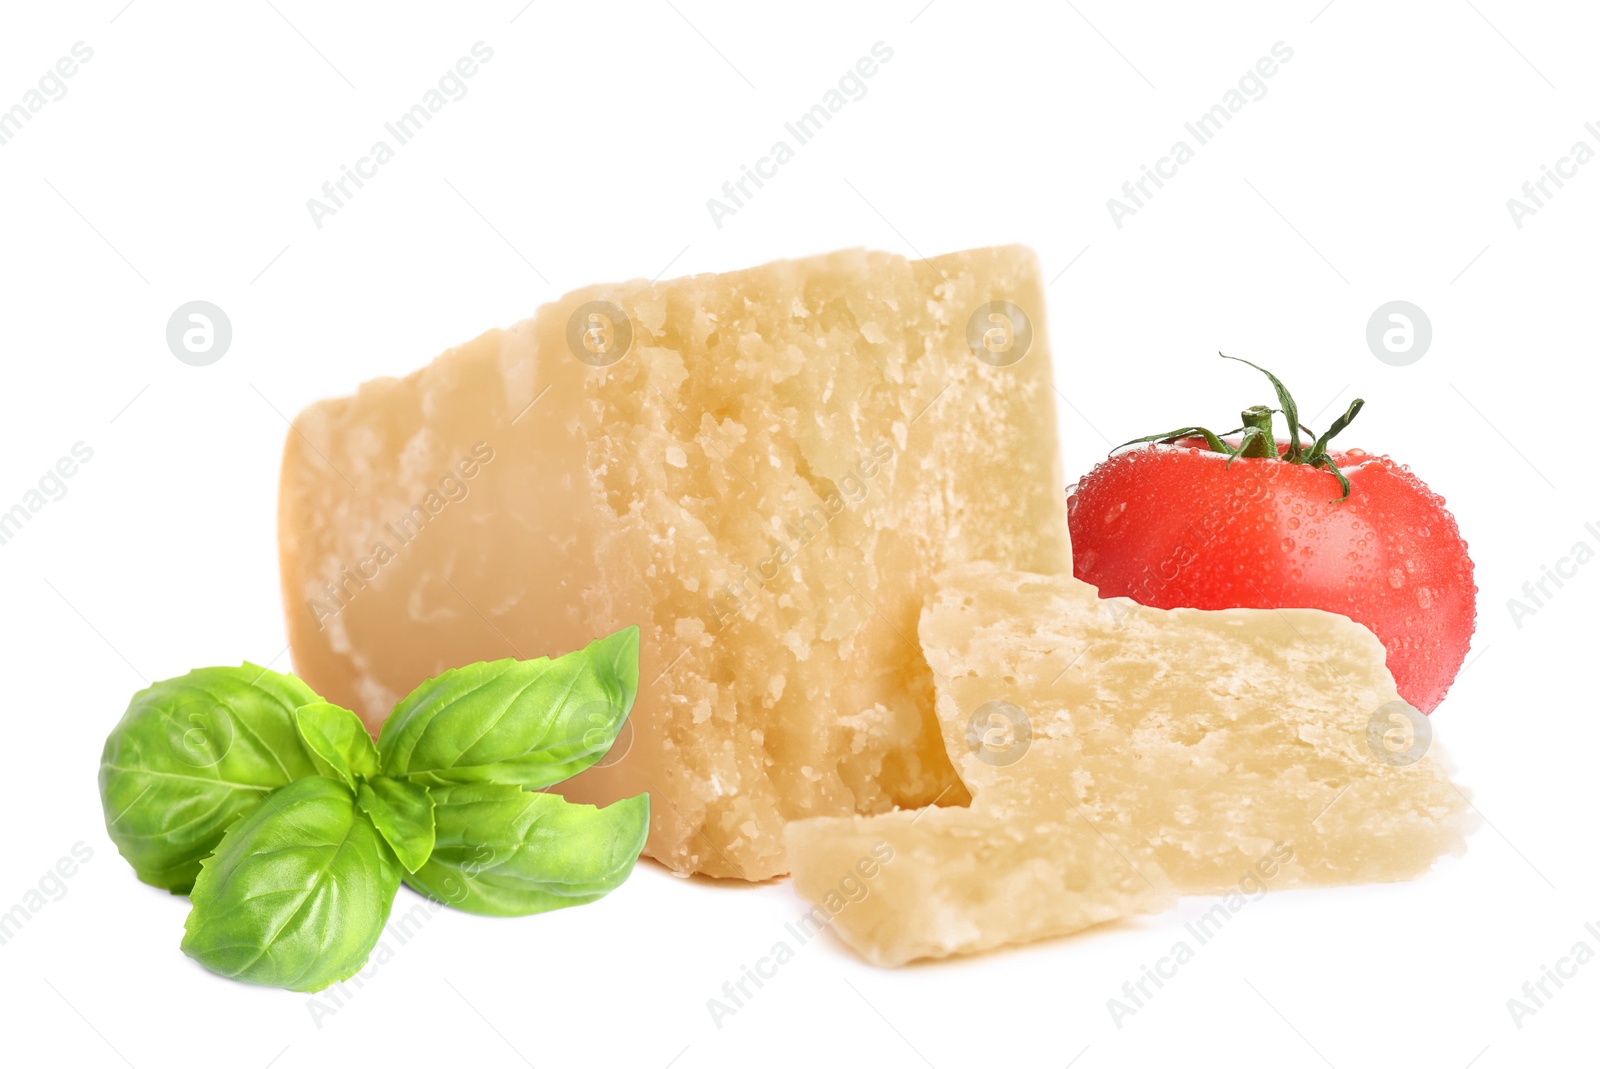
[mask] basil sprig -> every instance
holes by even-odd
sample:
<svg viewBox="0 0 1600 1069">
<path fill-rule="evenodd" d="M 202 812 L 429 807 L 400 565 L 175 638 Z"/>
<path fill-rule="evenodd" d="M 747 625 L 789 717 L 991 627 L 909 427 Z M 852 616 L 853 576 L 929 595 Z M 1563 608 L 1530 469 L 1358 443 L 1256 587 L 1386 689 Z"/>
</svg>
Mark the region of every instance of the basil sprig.
<svg viewBox="0 0 1600 1069">
<path fill-rule="evenodd" d="M 481 782 L 511 784 L 537 791 L 569 778 L 596 762 L 610 747 L 631 707 L 638 683 L 638 629 L 629 628 L 589 644 L 582 658 L 485 661 L 445 672 L 418 687 L 395 707 L 380 731 L 378 748 L 381 770 L 387 775 L 430 786 Z"/>
<path fill-rule="evenodd" d="M 229 826 L 259 806 L 273 791 L 319 771 L 301 744 L 292 715 L 297 707 L 319 700 L 300 680 L 246 663 L 238 667 L 201 668 L 175 679 L 158 682 L 134 696 L 124 717 L 107 738 L 98 779 L 109 836 L 142 881 L 181 894 L 189 893 L 204 859 L 212 854 Z"/>
<path fill-rule="evenodd" d="M 650 829 L 648 796 L 639 795 L 599 809 L 540 792 L 593 764 L 609 750 L 633 705 L 638 683 L 638 629 L 632 626 L 562 657 L 488 662 L 451 670 L 425 682 L 394 708 L 375 743 L 355 713 L 320 699 L 297 678 L 254 666 L 200 669 L 139 692 L 105 744 L 99 784 L 109 834 L 140 880 L 192 898 L 181 949 L 211 971 L 246 982 L 313 992 L 358 973 L 379 939 L 402 879 L 427 896 L 473 913 L 518 917 L 596 900 L 626 880 Z"/>
<path fill-rule="evenodd" d="M 353 788 L 361 781 L 375 776 L 378 771 L 378 753 L 371 736 L 355 713 L 330 703 L 319 701 L 297 708 L 294 713 L 295 726 L 301 740 L 321 774 L 338 779 Z"/>
<path fill-rule="evenodd" d="M 525 791 L 509 784 L 473 783 L 431 789 L 435 804 L 436 842 L 430 859 L 406 878 L 420 892 L 474 914 L 513 916 L 595 901 L 624 882 L 644 845 L 649 826 L 647 794 L 621 800 L 602 809 L 569 803 L 554 795 Z"/>
<path fill-rule="evenodd" d="M 314 992 L 358 973 L 380 937 L 401 879 L 401 865 L 371 822 L 363 817 L 348 786 L 330 777 L 310 776 L 281 789 L 226 833 L 216 853 L 207 859 L 191 893 L 191 909 L 180 948 L 209 970 L 236 980 Z"/>
</svg>

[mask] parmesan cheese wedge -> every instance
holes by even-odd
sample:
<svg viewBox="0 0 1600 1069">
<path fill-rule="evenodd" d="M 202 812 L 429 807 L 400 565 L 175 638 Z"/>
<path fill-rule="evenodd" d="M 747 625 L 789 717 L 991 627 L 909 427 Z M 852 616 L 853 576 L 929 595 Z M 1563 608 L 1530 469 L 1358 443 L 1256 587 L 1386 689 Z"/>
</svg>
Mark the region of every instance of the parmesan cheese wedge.
<svg viewBox="0 0 1600 1069">
<path fill-rule="evenodd" d="M 787 872 L 782 828 L 795 819 L 965 802 L 933 713 L 934 678 L 917 642 L 917 619 L 938 569 L 979 558 L 1037 572 L 1071 572 L 1042 291 L 1033 254 L 1015 246 L 918 260 L 855 250 L 725 274 L 590 287 L 543 307 L 534 319 L 480 336 L 404 379 L 376 379 L 350 397 L 314 404 L 295 420 L 283 461 L 279 527 L 283 586 L 295 669 L 320 695 L 358 711 L 372 729 L 413 686 L 444 669 L 483 659 L 559 654 L 633 623 L 641 626 L 641 687 L 627 731 L 600 765 L 557 789 L 573 800 L 601 804 L 649 791 L 653 825 L 646 851 L 676 871 L 759 880 Z"/>
<path fill-rule="evenodd" d="M 919 635 L 934 677 L 943 740 L 972 799 L 968 808 L 806 821 L 789 826 L 787 839 L 796 890 L 816 902 L 856 855 L 882 841 L 878 856 L 893 853 L 865 897 L 829 911 L 839 937 L 872 961 L 890 965 L 1067 933 L 1116 916 L 1158 908 L 1171 891 L 1206 894 L 1412 878 L 1445 853 L 1459 853 L 1474 822 L 1467 799 L 1426 744 L 1432 726 L 1399 700 L 1378 639 L 1348 618 L 1315 610 L 1161 610 L 1097 596 L 1095 589 L 1066 576 L 1039 576 L 979 562 L 949 570 L 922 616 Z"/>
</svg>

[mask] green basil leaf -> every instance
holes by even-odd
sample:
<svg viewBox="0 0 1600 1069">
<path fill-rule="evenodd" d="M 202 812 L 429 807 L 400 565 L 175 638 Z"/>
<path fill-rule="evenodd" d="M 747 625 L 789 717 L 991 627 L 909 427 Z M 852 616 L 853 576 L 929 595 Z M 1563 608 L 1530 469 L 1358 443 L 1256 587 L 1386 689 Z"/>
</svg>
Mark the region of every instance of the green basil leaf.
<svg viewBox="0 0 1600 1069">
<path fill-rule="evenodd" d="M 449 670 L 419 686 L 396 707 L 381 729 L 379 747 L 382 773 L 429 786 L 476 782 L 503 783 L 536 790 L 563 781 L 591 765 L 608 751 L 633 704 L 638 684 L 639 629 L 634 625 L 560 657 L 523 661 L 508 659 Z"/>
<path fill-rule="evenodd" d="M 594 901 L 623 883 L 632 870 L 649 832 L 649 801 L 647 793 L 621 800 L 602 809 L 568 802 L 561 797 L 498 784 L 471 784 L 431 789 L 435 804 L 436 843 L 430 860 L 405 880 L 420 893 L 468 912 L 496 916 L 521 916 Z"/>
<path fill-rule="evenodd" d="M 434 802 L 426 789 L 402 780 L 378 777 L 358 785 L 356 796 L 357 804 L 392 848 L 407 872 L 414 872 L 427 861 L 435 846 Z"/>
<path fill-rule="evenodd" d="M 378 756 L 375 744 L 359 717 L 353 712 L 333 704 L 319 701 L 296 709 L 294 715 L 295 725 L 300 738 L 321 773 L 339 779 L 354 789 L 358 778 L 367 778 L 377 774 Z"/>
<path fill-rule="evenodd" d="M 279 789 L 256 810 L 230 828 L 194 883 L 181 949 L 210 971 L 241 981 L 309 992 L 350 977 L 362 968 L 383 931 L 402 875 L 399 863 L 379 833 L 357 809 L 351 789 L 331 777 L 313 776 Z"/>
<path fill-rule="evenodd" d="M 204 859 L 213 852 L 229 826 L 258 806 L 272 791 L 318 771 L 296 735 L 292 710 L 319 699 L 301 680 L 246 663 L 239 667 L 202 668 L 139 691 L 105 742 L 99 773 L 99 785 L 108 834 L 141 881 L 181 894 L 189 891 Z"/>
</svg>

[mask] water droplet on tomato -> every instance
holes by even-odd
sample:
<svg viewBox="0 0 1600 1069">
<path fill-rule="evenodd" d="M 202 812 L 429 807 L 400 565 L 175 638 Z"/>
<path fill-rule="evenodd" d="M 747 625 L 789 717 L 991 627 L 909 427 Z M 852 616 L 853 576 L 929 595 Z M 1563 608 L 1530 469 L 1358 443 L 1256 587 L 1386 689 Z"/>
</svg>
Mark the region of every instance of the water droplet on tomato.
<svg viewBox="0 0 1600 1069">
<path fill-rule="evenodd" d="M 1406 580 L 1404 571 L 1398 568 L 1390 569 L 1388 577 L 1388 582 L 1391 587 L 1395 589 L 1400 589 L 1404 585 Z"/>
<path fill-rule="evenodd" d="M 1281 548 L 1286 553 L 1292 552 L 1296 545 L 1295 540 L 1291 537 L 1286 537 L 1281 540 Z"/>
<path fill-rule="evenodd" d="M 1288 528 L 1292 530 L 1298 529 L 1300 525 L 1300 520 L 1296 517 L 1291 516 L 1287 522 Z M 1300 507 L 1296 504 L 1295 511 L 1300 512 Z"/>
</svg>

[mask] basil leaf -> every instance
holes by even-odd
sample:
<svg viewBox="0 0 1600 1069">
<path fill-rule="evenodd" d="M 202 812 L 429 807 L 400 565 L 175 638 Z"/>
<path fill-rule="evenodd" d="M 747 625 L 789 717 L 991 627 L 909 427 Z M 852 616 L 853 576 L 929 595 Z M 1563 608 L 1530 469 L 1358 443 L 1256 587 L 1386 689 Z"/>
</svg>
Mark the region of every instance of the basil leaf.
<svg viewBox="0 0 1600 1069">
<path fill-rule="evenodd" d="M 194 884 L 182 950 L 210 971 L 241 981 L 311 992 L 352 976 L 363 967 L 388 918 L 401 875 L 398 861 L 370 822 L 357 810 L 351 789 L 331 777 L 312 776 L 278 790 L 262 805 L 230 829 Z"/>
<path fill-rule="evenodd" d="M 490 781 L 536 789 L 562 782 L 591 765 L 607 752 L 633 704 L 638 682 L 639 629 L 634 625 L 555 659 L 501 660 L 450 670 L 424 683 L 398 704 L 385 723 L 378 739 L 382 773 L 429 786 Z"/>
<path fill-rule="evenodd" d="M 99 785 L 108 834 L 141 881 L 179 893 L 187 893 L 199 872 L 201 861 L 212 853 L 228 827 L 256 807 L 275 789 L 318 771 L 296 735 L 292 710 L 319 698 L 299 679 L 246 663 L 240 666 L 204 668 L 155 684 L 136 694 L 105 742 L 99 773 Z"/>
<path fill-rule="evenodd" d="M 295 726 L 302 742 L 322 774 L 339 779 L 354 788 L 358 779 L 377 775 L 378 755 L 372 739 L 359 717 L 353 712 L 333 704 L 319 701 L 296 709 L 294 713 Z"/>
<path fill-rule="evenodd" d="M 356 795 L 357 805 L 368 817 L 393 850 L 407 872 L 414 872 L 427 861 L 435 846 L 434 802 L 426 789 L 402 780 L 379 777 L 358 785 Z"/>
<path fill-rule="evenodd" d="M 623 883 L 631 871 L 649 832 L 649 798 L 644 794 L 618 801 L 602 809 L 568 802 L 561 797 L 497 784 L 469 784 L 434 789 L 436 841 L 432 857 L 405 881 L 421 893 L 468 912 L 496 916 L 521 916 L 594 901 Z"/>
</svg>

